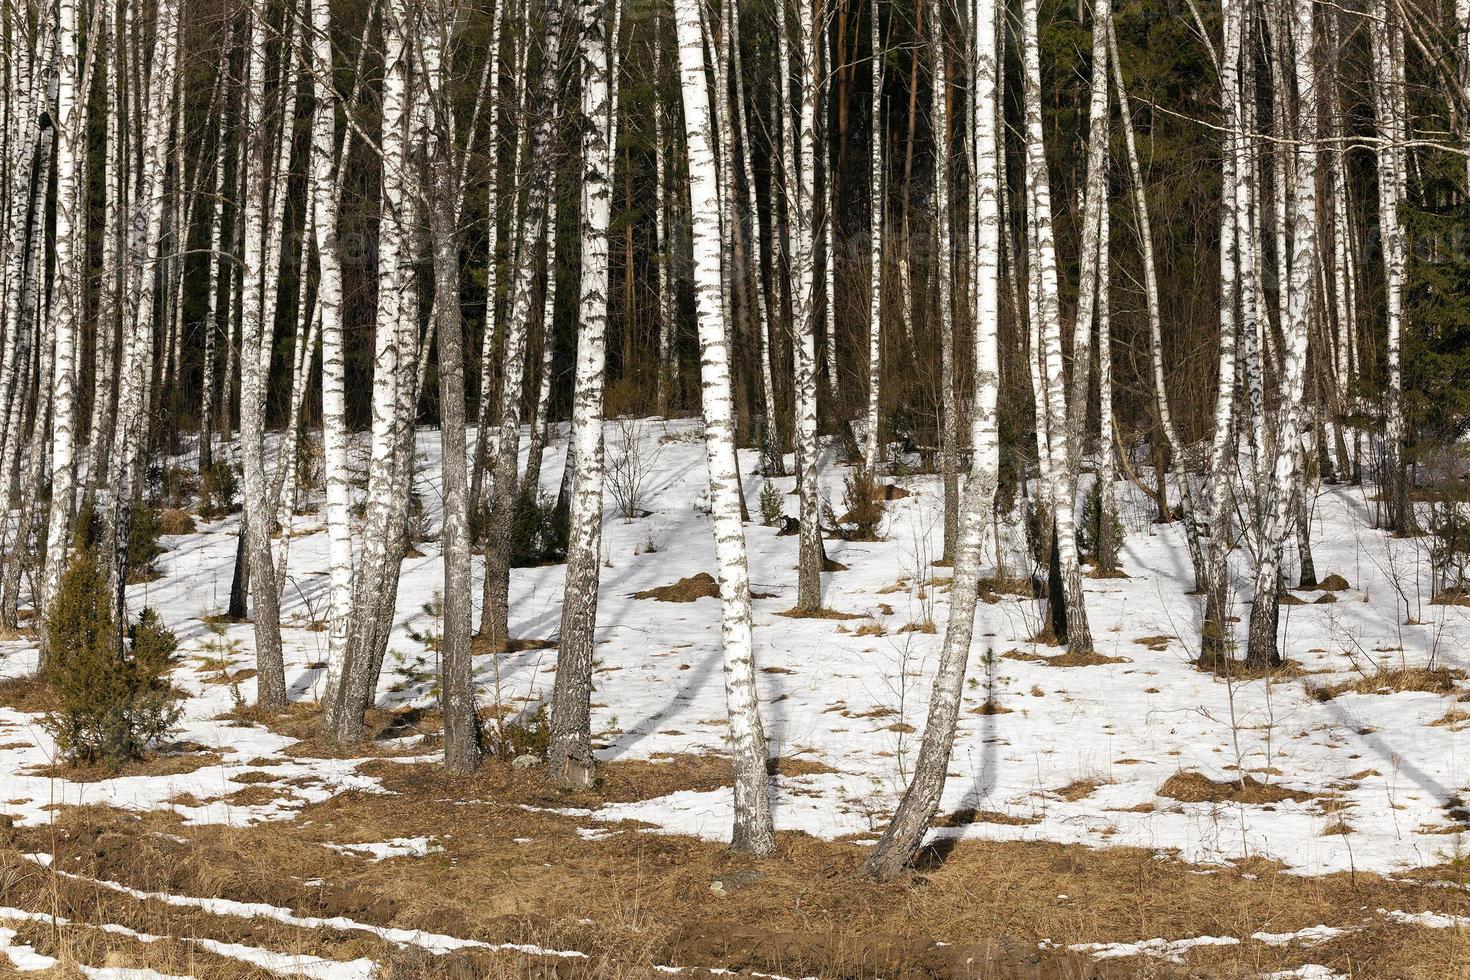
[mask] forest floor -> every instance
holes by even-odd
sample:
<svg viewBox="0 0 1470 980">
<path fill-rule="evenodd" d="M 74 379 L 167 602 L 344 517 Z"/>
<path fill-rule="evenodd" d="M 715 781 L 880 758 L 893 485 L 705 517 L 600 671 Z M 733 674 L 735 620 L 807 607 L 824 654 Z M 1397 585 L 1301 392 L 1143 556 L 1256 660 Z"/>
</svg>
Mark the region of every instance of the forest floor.
<svg viewBox="0 0 1470 980">
<path fill-rule="evenodd" d="M 320 739 L 315 712 L 325 659 L 326 536 L 313 505 L 292 523 L 283 633 L 293 709 L 278 719 L 255 716 L 251 625 L 224 622 L 238 519 L 199 522 L 195 533 L 166 537 L 156 580 L 133 587 L 133 606 L 154 605 L 181 640 L 173 684 L 190 695 L 174 743 L 118 774 L 59 768 L 40 720 L 32 637 L 0 643 L 0 827 L 0 976 L 179 977 L 635 977 L 727 971 L 794 977 L 1456 977 L 1470 975 L 1470 771 L 1459 768 L 1470 707 L 1470 609 L 1430 601 L 1426 542 L 1373 530 L 1371 489 L 1322 486 L 1311 510 L 1318 578 L 1342 577 L 1335 590 L 1298 591 L 1282 611 L 1286 667 L 1262 677 L 1222 677 L 1196 667 L 1199 609 L 1180 526 L 1152 524 L 1144 499 L 1120 483 L 1127 534 L 1121 578 L 1087 580 L 1088 611 L 1099 655 L 1081 660 L 1043 642 L 1018 528 L 999 531 L 1005 566 L 979 608 L 970 680 L 938 826 L 910 879 L 880 886 L 860 876 L 862 857 L 897 802 L 917 748 L 947 612 L 948 569 L 939 567 L 942 495 L 933 475 L 896 477 L 880 541 L 829 540 L 823 603 L 844 616 L 793 619 L 796 538 L 749 524 L 761 704 L 769 739 L 779 854 L 755 861 L 727 851 L 731 812 L 717 600 L 698 575 L 715 572 L 698 425 L 653 421 L 608 428 L 609 461 L 642 472 L 644 516 L 625 521 L 608 499 L 593 704 L 602 781 L 593 792 L 560 794 L 511 760 L 533 743 L 534 715 L 554 676 L 563 567 L 513 571 L 513 651 L 475 657 L 488 744 L 513 743 L 471 779 L 447 778 L 436 765 L 437 433 L 421 432 L 418 486 L 430 535 L 404 564 L 396 622 L 368 743 L 347 750 Z M 825 465 L 823 487 L 840 515 L 845 467 Z M 565 433 L 548 452 L 543 486 L 557 486 Z M 1238 616 L 1248 616 L 1248 566 L 1242 562 Z M 747 475 L 744 491 L 755 513 L 763 479 Z M 793 479 L 772 480 L 794 514 Z"/>
</svg>

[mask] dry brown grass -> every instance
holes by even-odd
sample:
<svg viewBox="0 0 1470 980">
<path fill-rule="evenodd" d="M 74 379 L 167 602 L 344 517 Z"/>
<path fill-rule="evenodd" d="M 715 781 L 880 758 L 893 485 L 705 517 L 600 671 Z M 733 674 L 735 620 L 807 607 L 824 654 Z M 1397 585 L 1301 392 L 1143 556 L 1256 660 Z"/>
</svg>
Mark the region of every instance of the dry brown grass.
<svg viewBox="0 0 1470 980">
<path fill-rule="evenodd" d="M 0 681 L 0 706 L 26 713 L 40 713 L 49 710 L 52 705 L 50 692 L 45 682 L 35 675 L 24 675 Z"/>
<path fill-rule="evenodd" d="M 1091 795 L 1104 782 L 1096 779 L 1082 778 L 1073 781 L 1063 786 L 1051 791 L 1051 794 L 1069 802 L 1075 802 Z"/>
<path fill-rule="evenodd" d="M 1036 663 L 1052 667 L 1066 668 L 1095 666 L 1133 662 L 1127 658 L 1121 657 L 1111 657 L 1094 652 L 1082 653 L 1071 652 L 1050 656 L 1017 650 L 1013 650 L 1001 655 L 1007 659 Z"/>
<path fill-rule="evenodd" d="M 1170 642 L 1176 639 L 1173 635 L 1156 635 L 1137 638 L 1134 642 L 1151 650 L 1157 652 L 1161 652 L 1167 649 Z"/>
<path fill-rule="evenodd" d="M 1189 803 L 1219 803 L 1272 804 L 1286 801 L 1303 802 L 1313 799 L 1313 794 L 1259 781 L 1248 773 L 1234 780 L 1215 781 L 1200 773 L 1192 771 L 1182 771 L 1168 778 L 1158 791 L 1158 795 Z"/>
<path fill-rule="evenodd" d="M 158 527 L 159 533 L 166 535 L 180 535 L 196 533 L 198 529 L 194 518 L 185 511 L 174 508 L 165 508 L 160 512 Z"/>
<path fill-rule="evenodd" d="M 1370 694 L 1386 694 L 1415 691 L 1448 695 L 1458 693 L 1456 682 L 1467 677 L 1464 671 L 1446 667 L 1403 667 L 1383 669 L 1341 683 L 1309 687 L 1309 693 L 1318 700 L 1325 702 L 1345 693 Z"/>
<path fill-rule="evenodd" d="M 915 879 L 877 885 L 860 874 L 867 848 L 783 833 L 773 859 L 752 861 L 712 842 L 605 824 L 545 807 L 592 806 L 631 794 L 707 786 L 724 760 L 602 767 L 608 791 L 563 796 L 546 789 L 539 776 L 491 766 L 468 780 L 448 778 L 433 767 L 376 763 L 393 794 L 350 793 L 305 808 L 297 821 L 247 828 L 183 826 L 175 815 L 92 808 L 61 811 L 55 827 L 16 831 L 1 842 L 0 875 L 8 905 L 51 910 L 91 925 L 109 922 L 172 938 L 146 947 L 84 927 L 54 931 L 45 925 L 6 923 L 45 954 L 69 951 L 72 962 L 150 967 L 209 979 L 256 976 L 238 962 L 212 959 L 182 940 L 194 936 L 334 959 L 372 958 L 389 978 L 650 977 L 658 964 L 829 977 L 1004 978 L 1240 977 L 1316 962 L 1358 977 L 1445 978 L 1470 971 L 1470 939 L 1460 930 L 1429 930 L 1382 920 L 1374 908 L 1470 914 L 1470 893 L 1359 873 L 1304 878 L 1258 860 L 1208 873 L 1149 850 L 1006 842 L 944 841 L 922 854 Z M 19 852 L 53 849 L 62 869 L 151 891 L 264 902 L 307 915 L 331 915 L 494 942 L 521 942 L 586 951 L 592 958 L 576 964 L 472 950 L 431 957 L 353 930 L 304 930 L 265 918 L 245 919 L 137 899 L 51 874 L 14 856 Z M 1037 945 L 1233 935 L 1241 944 L 1191 950 L 1183 966 L 1141 959 L 1096 960 Z M 321 844 L 383 840 L 398 836 L 433 836 L 445 853 L 373 863 L 331 851 Z M 1248 940 L 1253 931 L 1290 932 L 1314 924 L 1355 930 L 1314 947 L 1271 946 Z M 939 826 L 1032 823 L 1030 817 L 969 809 L 940 818 Z M 587 825 L 613 831 L 590 841 L 576 832 Z M 742 886 L 713 893 L 711 883 L 735 880 Z"/>
<path fill-rule="evenodd" d="M 848 621 L 866 618 L 864 614 L 850 613 L 828 608 L 820 608 L 813 610 L 802 610 L 794 608 L 777 612 L 776 615 L 793 619 L 814 619 L 838 621 Z"/>
</svg>

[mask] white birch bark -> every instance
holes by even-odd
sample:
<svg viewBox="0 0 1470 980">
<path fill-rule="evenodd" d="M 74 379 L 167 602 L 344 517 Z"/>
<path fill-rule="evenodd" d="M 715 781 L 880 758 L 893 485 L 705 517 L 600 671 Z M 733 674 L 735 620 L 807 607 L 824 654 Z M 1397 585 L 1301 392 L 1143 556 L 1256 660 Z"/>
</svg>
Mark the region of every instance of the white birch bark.
<svg viewBox="0 0 1470 980">
<path fill-rule="evenodd" d="M 976 231 L 975 334 L 975 396 L 971 422 L 972 461 L 968 475 L 951 592 L 951 608 L 914 775 L 893 818 L 869 856 L 864 869 L 870 875 L 887 881 L 902 873 L 917 852 L 937 808 L 949 765 L 972 642 L 984 539 L 998 481 L 1000 448 L 996 413 L 999 384 L 997 336 L 1001 247 L 998 169 L 1001 134 L 996 125 L 996 91 L 999 72 L 996 39 L 996 10 L 993 0 L 976 0 L 971 10 L 975 57 L 975 192 L 972 196 Z"/>
<path fill-rule="evenodd" d="M 350 484 L 349 443 L 346 420 L 346 380 L 342 309 L 342 270 L 337 228 L 337 176 L 333 169 L 336 141 L 337 94 L 332 82 L 331 15 L 328 0 L 309 0 L 311 23 L 309 50 L 314 101 L 311 166 L 309 184 L 312 212 L 312 232 L 318 263 L 317 309 L 322 347 L 322 405 L 325 506 L 329 544 L 328 651 L 324 703 L 332 703 L 341 677 L 352 601 L 353 549 L 350 522 Z"/>
<path fill-rule="evenodd" d="M 805 612 L 820 609 L 823 550 L 821 541 L 817 425 L 817 386 L 815 274 L 816 233 L 812 223 L 816 208 L 815 169 L 819 150 L 816 122 L 820 93 L 820 36 L 814 30 L 811 6 L 806 0 L 797 0 L 797 39 L 800 118 L 795 154 L 800 158 L 788 169 L 787 210 L 793 224 L 794 256 L 792 314 L 795 350 L 794 363 L 795 419 L 799 498 L 798 591 L 796 608 Z"/>
<path fill-rule="evenodd" d="M 1301 430 L 1308 338 L 1316 301 L 1312 281 L 1316 251 L 1317 113 L 1313 10 L 1313 0 L 1292 0 L 1290 34 L 1295 56 L 1295 92 L 1297 103 L 1294 192 L 1291 213 L 1291 269 L 1283 328 L 1283 356 L 1281 372 L 1281 401 L 1277 414 L 1274 462 L 1263 500 L 1263 546 L 1256 570 L 1256 593 L 1250 616 L 1247 662 L 1262 667 L 1280 663 L 1277 634 L 1282 543 L 1287 536 L 1294 498 L 1301 490 Z"/>
<path fill-rule="evenodd" d="M 702 394 L 711 506 L 722 608 L 722 639 L 730 744 L 734 765 L 734 822 L 732 848 L 761 856 L 773 852 L 775 842 L 766 772 L 766 745 L 757 699 L 749 578 L 743 525 L 740 518 L 739 474 L 736 465 L 729 341 L 718 291 L 719 248 L 719 204 L 710 107 L 698 0 L 675 0 L 675 18 L 688 149 L 696 293 L 701 353 Z"/>
<path fill-rule="evenodd" d="M 609 228 L 612 191 L 615 101 L 610 97 L 610 77 L 616 70 L 616 34 L 610 30 L 616 0 L 584 0 L 582 7 L 582 91 L 581 270 L 576 367 L 571 438 L 575 465 L 571 487 L 567 570 L 560 629 L 561 643 L 552 698 L 549 771 L 552 782 L 565 787 L 591 786 L 595 774 L 590 719 L 603 512 L 603 390 L 605 378 L 605 343 L 609 296 Z"/>
<path fill-rule="evenodd" d="M 252 588 L 254 631 L 257 661 L 257 704 L 265 711 L 281 711 L 287 702 L 279 623 L 279 596 L 271 534 L 273 519 L 264 452 L 266 389 L 273 330 L 274 304 L 268 304 L 269 280 L 277 278 L 277 268 L 269 262 L 270 248 L 266 241 L 265 213 L 270 191 L 270 128 L 264 124 L 267 27 L 264 10 L 250 11 L 250 62 L 243 113 L 248 135 L 246 193 L 241 208 L 246 235 L 243 256 L 240 422 L 240 450 L 244 473 L 244 516 L 247 554 Z M 285 197 L 284 188 L 278 188 L 278 196 Z"/>
<path fill-rule="evenodd" d="M 1038 0 L 1023 0 L 1023 100 L 1026 122 L 1026 174 L 1038 262 L 1032 273 L 1037 303 L 1034 310 L 1042 351 L 1049 454 L 1054 466 L 1067 460 L 1068 411 L 1062 355 L 1058 278 L 1052 224 L 1049 178 L 1042 125 L 1039 41 L 1037 26 Z M 1075 532 L 1075 499 L 1072 487 L 1064 480 L 1052 496 L 1052 521 L 1055 531 L 1055 546 L 1065 597 L 1066 637 L 1062 637 L 1074 653 L 1092 652 L 1093 644 L 1087 618 Z"/>
<path fill-rule="evenodd" d="M 486 544 L 486 563 L 480 633 L 492 650 L 502 649 L 509 640 L 509 548 L 512 518 L 518 490 L 519 433 L 527 333 L 536 267 L 534 243 L 539 240 L 545 227 L 552 161 L 550 149 L 561 89 L 560 81 L 563 39 L 563 0 L 548 0 L 544 16 L 545 52 L 538 85 L 539 116 L 528 132 L 524 215 L 521 222 L 512 278 L 502 361 L 503 368 L 499 412 L 499 431 L 493 473 L 493 493 Z"/>
<path fill-rule="evenodd" d="M 51 446 L 51 496 L 46 536 L 46 555 L 38 607 L 46 615 L 65 566 L 76 485 L 76 397 L 80 358 L 86 224 L 84 141 L 86 128 L 87 94 L 81 69 L 81 14 L 77 0 L 59 0 L 56 37 L 58 47 L 56 115 L 57 139 L 55 237 L 52 308 L 54 347 Z M 47 662 L 43 645 L 42 670 Z"/>
<path fill-rule="evenodd" d="M 1399 109 L 1400 92 L 1403 86 L 1402 43 L 1397 8 L 1390 9 L 1385 0 L 1375 0 L 1371 10 L 1374 20 L 1369 24 L 1372 44 L 1375 116 L 1380 140 L 1377 151 L 1380 231 L 1383 246 L 1386 306 L 1384 424 L 1379 477 L 1382 500 L 1382 524 L 1393 533 L 1408 533 L 1414 525 L 1407 489 L 1407 481 L 1402 454 L 1404 437 L 1402 374 L 1403 297 L 1406 274 L 1406 243 L 1398 212 L 1405 193 L 1405 152 L 1402 147 L 1403 125 Z"/>
<path fill-rule="evenodd" d="M 886 201 L 883 178 L 886 125 L 883 114 L 884 52 L 881 45 L 879 0 L 869 0 L 871 97 L 870 106 L 870 130 L 869 213 L 870 217 L 867 403 L 864 462 L 871 475 L 875 474 L 882 461 L 882 444 L 880 426 L 882 359 L 881 311 Z"/>
</svg>

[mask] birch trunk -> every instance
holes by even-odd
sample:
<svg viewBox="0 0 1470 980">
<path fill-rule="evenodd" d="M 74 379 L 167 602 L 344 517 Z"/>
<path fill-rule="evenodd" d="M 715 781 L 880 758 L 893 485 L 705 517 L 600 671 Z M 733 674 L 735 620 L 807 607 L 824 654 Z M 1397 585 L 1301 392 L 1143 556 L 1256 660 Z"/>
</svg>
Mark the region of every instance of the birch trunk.
<svg viewBox="0 0 1470 980">
<path fill-rule="evenodd" d="M 267 306 L 267 280 L 276 276 L 275 268 L 266 264 L 269 250 L 264 239 L 263 219 L 269 192 L 270 129 L 264 123 L 267 30 L 264 11 L 250 12 L 250 62 L 244 113 L 248 136 L 246 195 L 242 205 L 245 239 L 243 258 L 240 439 L 244 478 L 244 513 L 247 558 L 251 575 L 259 708 L 272 712 L 284 709 L 287 700 L 279 623 L 279 593 L 270 534 L 273 517 L 264 456 L 266 387 L 273 333 L 274 306 Z"/>
<path fill-rule="evenodd" d="M 584 0 L 582 7 L 581 100 L 583 173 L 581 183 L 581 272 L 578 339 L 571 438 L 575 463 L 570 494 L 570 523 L 567 566 L 560 630 L 561 639 L 552 699 L 548 761 L 550 781 L 565 788 L 584 788 L 593 784 L 596 765 L 591 742 L 590 712 L 601 553 L 604 469 L 603 448 L 603 392 L 605 376 L 605 344 L 609 295 L 609 228 L 612 191 L 615 101 L 610 96 L 610 77 L 616 69 L 615 0 Z"/>
<path fill-rule="evenodd" d="M 77 0 L 59 0 L 57 9 L 56 196 L 52 314 L 55 343 L 53 376 L 51 444 L 51 497 L 47 524 L 45 559 L 37 607 L 47 616 L 65 565 L 76 486 L 76 396 L 80 357 L 86 225 L 85 176 L 85 134 L 88 95 L 81 67 L 81 14 Z M 40 668 L 44 671 L 49 656 L 44 643 Z"/>
<path fill-rule="evenodd" d="M 881 312 L 882 298 L 883 249 L 886 207 L 884 173 L 886 124 L 883 117 L 884 53 L 881 45 L 879 0 L 869 0 L 871 93 L 870 108 L 869 234 L 869 303 L 866 443 L 864 461 L 870 475 L 875 474 L 882 461 L 882 442 L 880 429 L 882 358 Z"/>
<path fill-rule="evenodd" d="M 996 409 L 999 386 L 997 327 L 999 312 L 1000 230 L 997 166 L 1001 135 L 996 125 L 996 90 L 999 73 L 996 40 L 996 10 L 993 0 L 976 0 L 971 9 L 975 56 L 975 192 L 972 197 L 976 230 L 975 335 L 975 397 L 971 421 L 972 458 L 967 481 L 950 598 L 951 607 L 924 732 L 913 776 L 893 818 L 867 859 L 865 872 L 884 881 L 900 875 L 917 853 L 938 806 L 951 756 L 973 634 L 985 530 L 993 505 L 999 470 L 999 441 Z"/>
<path fill-rule="evenodd" d="M 1404 168 L 1403 127 L 1398 108 L 1400 91 L 1403 85 L 1402 44 L 1397 8 L 1391 10 L 1384 0 L 1375 0 L 1371 9 L 1375 22 L 1369 25 L 1372 44 L 1376 120 L 1380 140 L 1377 151 L 1380 231 L 1383 244 L 1386 309 L 1384 431 L 1379 473 L 1384 527 L 1396 534 L 1410 533 L 1414 527 L 1403 454 L 1404 433 L 1401 346 L 1403 327 L 1403 299 L 1406 270 L 1406 243 L 1398 212 L 1404 196 L 1405 176 Z"/>
<path fill-rule="evenodd" d="M 322 409 L 325 506 L 329 545 L 328 652 L 323 702 L 330 705 L 335 699 L 345 657 L 352 600 L 353 550 L 350 522 L 350 487 L 349 442 L 346 418 L 346 374 L 342 311 L 342 269 L 337 227 L 339 174 L 334 172 L 338 99 L 332 82 L 331 15 L 328 0 L 309 0 L 312 29 L 310 50 L 314 104 L 309 192 L 312 210 L 312 233 L 318 262 L 317 311 L 322 348 Z"/>
<path fill-rule="evenodd" d="M 816 355 L 817 307 L 815 300 L 815 172 L 818 148 L 816 122 L 820 85 L 819 35 L 814 32 L 811 2 L 797 0 L 797 51 L 799 58 L 800 126 L 797 138 L 799 162 L 788 171 L 788 215 L 793 216 L 795 265 L 792 310 L 793 328 L 796 332 L 794 359 L 799 510 L 798 583 L 796 608 L 802 612 L 821 609 L 821 579 L 823 548 L 821 539 L 817 425 L 817 359 Z"/>
<path fill-rule="evenodd" d="M 480 731 L 476 708 L 471 647 L 472 589 L 466 449 L 463 324 L 460 297 L 460 252 L 457 229 L 460 192 L 455 155 L 452 107 L 443 65 L 453 34 L 454 7 L 451 0 L 439 0 L 430 8 L 422 36 L 423 73 L 432 119 L 427 172 L 435 289 L 433 309 L 438 322 L 438 370 L 444 513 L 441 540 L 444 570 L 441 695 L 444 723 L 444 765 L 452 773 L 467 773 L 478 766 L 480 755 Z"/>
<path fill-rule="evenodd" d="M 696 294 L 699 327 L 705 440 L 722 612 L 722 639 L 730 744 L 734 765 L 734 820 L 732 848 L 761 856 L 775 851 L 775 841 L 766 771 L 766 744 L 757 699 L 749 578 L 735 458 L 735 440 L 728 337 L 718 290 L 720 236 L 718 188 L 698 0 L 675 0 L 675 17 L 688 148 Z"/>
<path fill-rule="evenodd" d="M 1291 232 L 1291 270 L 1283 329 L 1283 357 L 1281 373 L 1281 401 L 1277 416 L 1273 470 L 1263 498 L 1263 546 L 1255 577 L 1256 592 L 1249 623 L 1247 662 L 1258 667 L 1279 665 L 1278 632 L 1281 551 L 1296 496 L 1301 492 L 1301 416 L 1304 391 L 1308 337 L 1314 310 L 1313 274 L 1317 242 L 1316 225 L 1317 135 L 1313 0 L 1293 0 L 1290 33 L 1296 57 L 1297 138 Z"/>
<path fill-rule="evenodd" d="M 535 249 L 528 244 L 539 240 L 545 226 L 549 188 L 552 178 L 550 145 L 560 97 L 563 36 L 563 0 L 548 0 L 544 16 L 545 50 L 539 83 L 539 118 L 530 129 L 527 142 L 528 180 L 506 325 L 500 405 L 498 442 L 493 471 L 493 496 L 488 525 L 483 602 L 479 633 L 492 651 L 504 649 L 509 640 L 509 549 L 512 517 L 516 503 L 522 391 L 527 330 L 536 268 Z"/>
<path fill-rule="evenodd" d="M 1058 280 L 1052 224 L 1049 178 L 1042 126 L 1039 39 L 1037 29 L 1037 0 L 1023 0 L 1024 64 L 1023 102 L 1026 120 L 1026 176 L 1036 238 L 1037 267 L 1031 271 L 1037 302 L 1034 312 L 1042 345 L 1048 450 L 1054 466 L 1067 464 L 1068 411 L 1062 354 Z M 1052 516 L 1056 557 L 1065 598 L 1065 638 L 1073 653 L 1089 653 L 1094 647 L 1087 618 L 1075 532 L 1075 497 L 1068 480 L 1063 480 L 1052 497 Z"/>
</svg>

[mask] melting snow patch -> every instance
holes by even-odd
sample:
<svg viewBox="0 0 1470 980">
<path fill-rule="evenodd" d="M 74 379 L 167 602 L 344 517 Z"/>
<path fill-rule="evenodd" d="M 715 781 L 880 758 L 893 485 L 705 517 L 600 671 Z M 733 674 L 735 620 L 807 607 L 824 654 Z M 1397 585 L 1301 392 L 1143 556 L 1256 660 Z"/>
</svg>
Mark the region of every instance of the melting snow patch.
<svg viewBox="0 0 1470 980">
<path fill-rule="evenodd" d="M 1273 933 L 1259 932 L 1252 934 L 1251 939 L 1268 945 L 1282 946 L 1297 942 L 1307 946 L 1313 946 L 1342 934 L 1345 930 L 1323 925 L 1307 927 L 1292 933 Z"/>
<path fill-rule="evenodd" d="M 1400 910 L 1392 910 L 1378 909 L 1379 913 L 1394 921 L 1405 924 L 1418 925 L 1429 928 L 1457 928 L 1470 925 L 1470 917 L 1450 915 L 1426 911 L 1418 913 L 1407 913 Z"/>
<path fill-rule="evenodd" d="M 1346 980 L 1347 976 L 1320 964 L 1308 964 L 1295 968 L 1262 975 L 1261 980 Z"/>
<path fill-rule="evenodd" d="M 13 942 L 18 934 L 14 929 L 0 928 L 0 952 L 3 952 L 15 969 L 22 972 L 35 972 L 49 969 L 58 962 L 53 958 L 38 953 L 30 946 Z"/>
<path fill-rule="evenodd" d="M 424 857 L 432 853 L 443 852 L 443 847 L 433 843 L 434 838 L 420 837 L 418 838 L 398 838 L 379 843 L 339 844 L 328 843 L 323 845 L 342 854 L 354 856 L 365 856 L 374 862 L 396 857 Z"/>
<path fill-rule="evenodd" d="M 1183 963 L 1182 954 L 1195 947 L 1237 945 L 1241 941 L 1233 937 L 1202 936 L 1193 938 L 1171 941 L 1158 938 L 1129 943 L 1092 943 L 1072 944 L 1067 947 L 1070 951 L 1087 953 L 1096 959 L 1117 958 L 1142 955 L 1163 959 L 1173 963 Z"/>
</svg>

